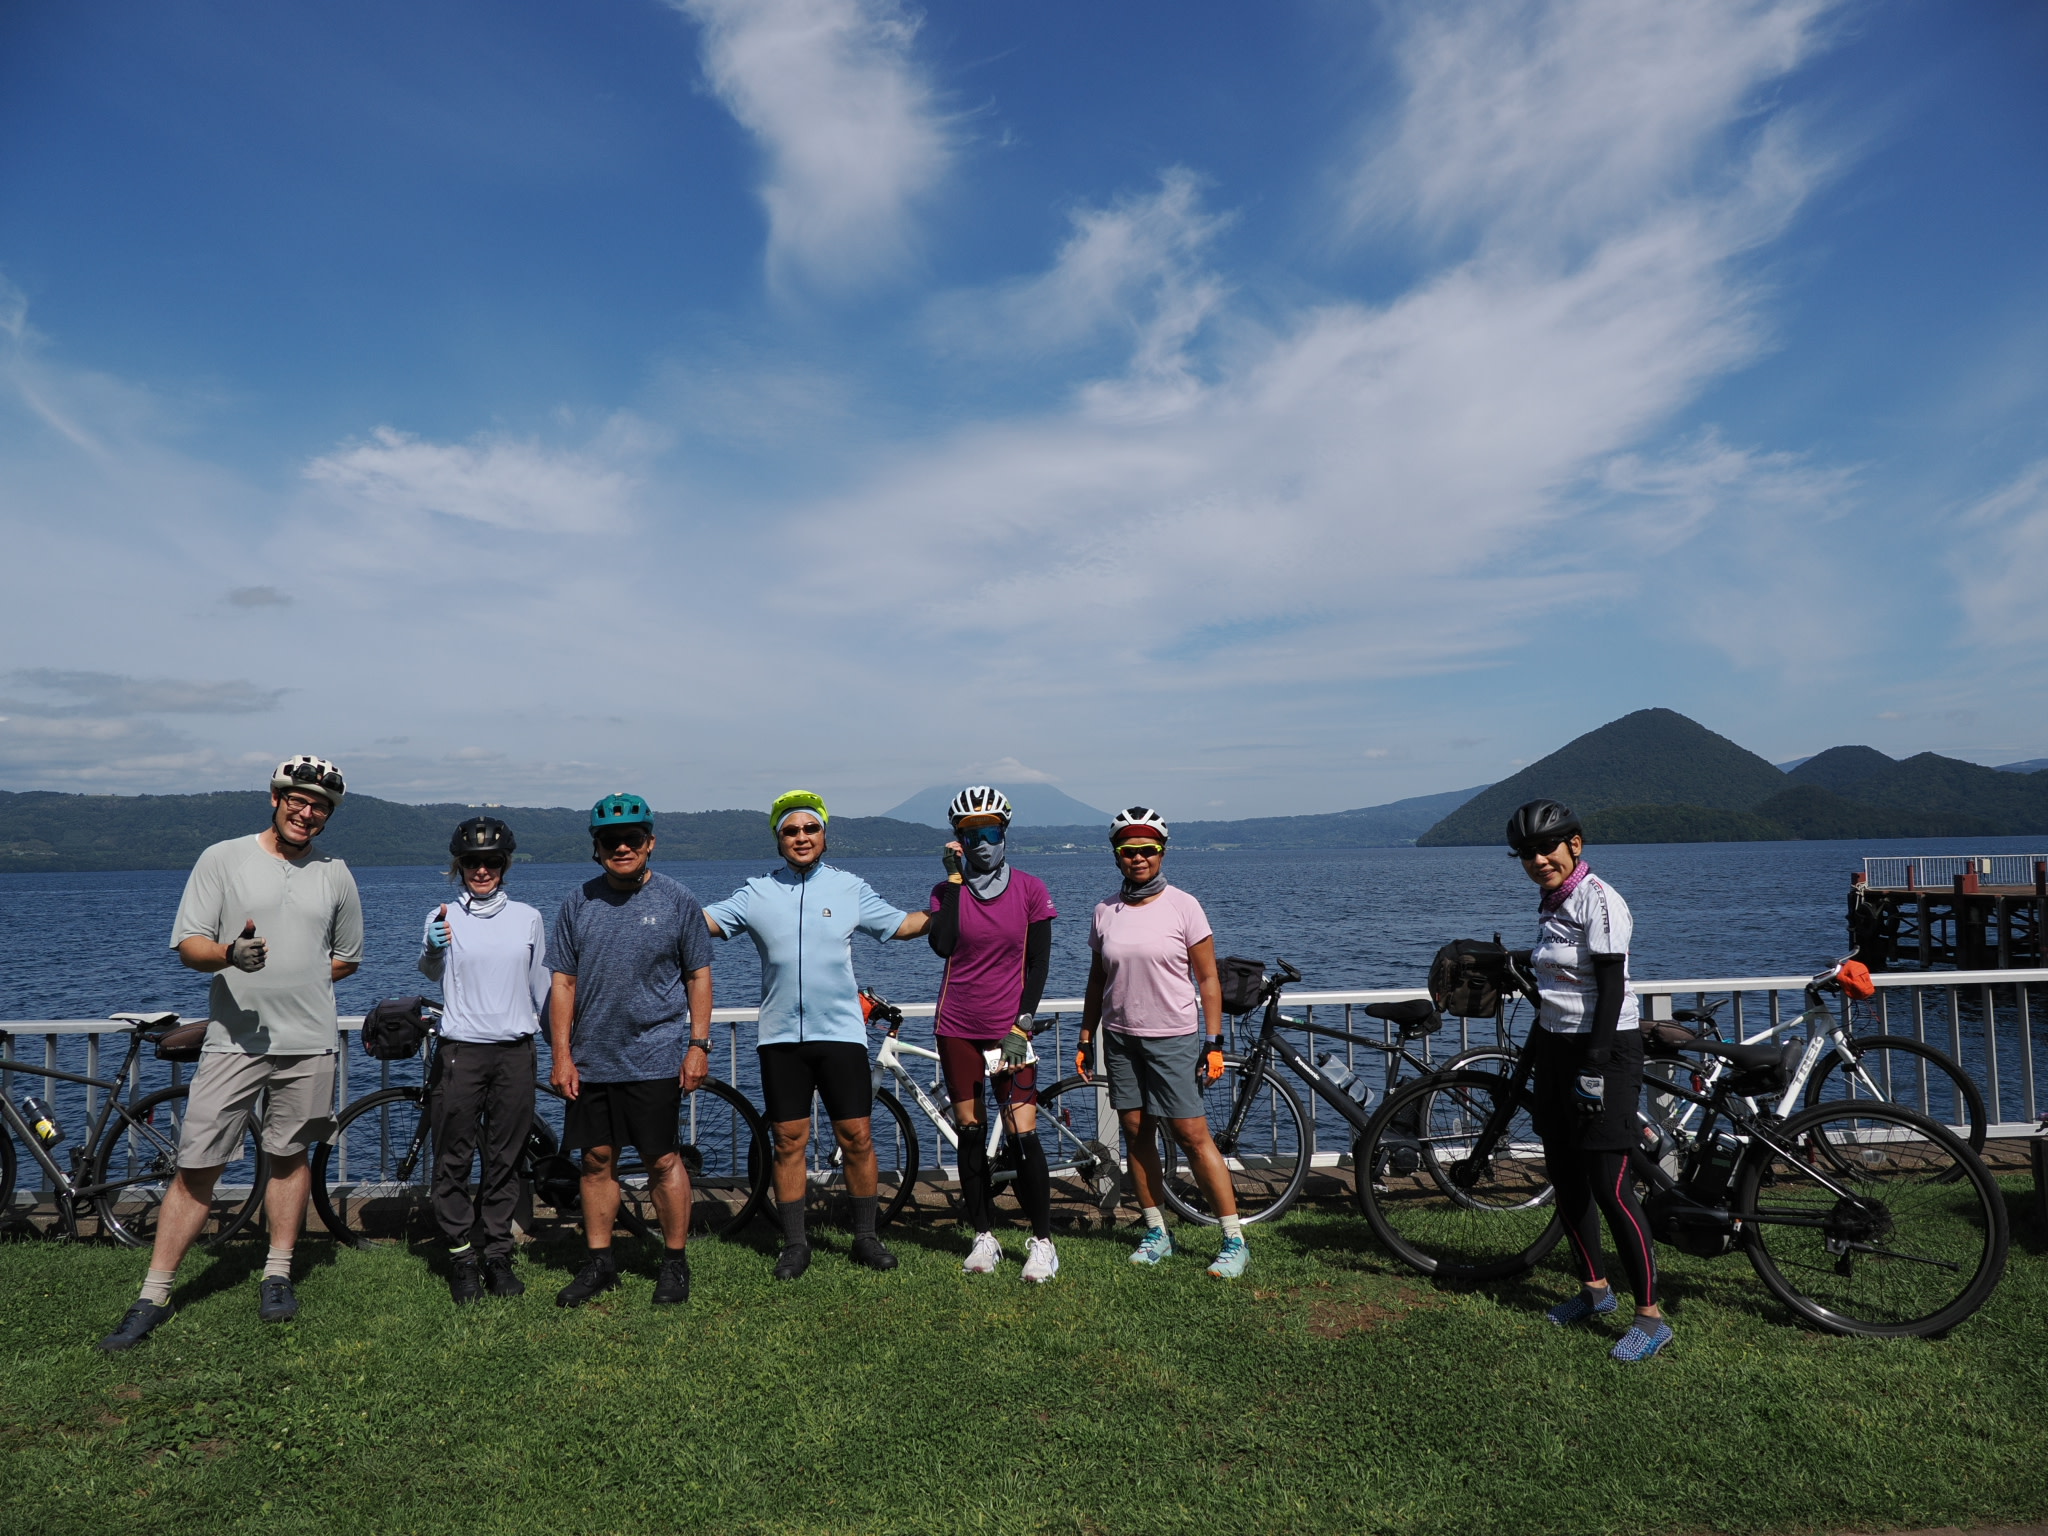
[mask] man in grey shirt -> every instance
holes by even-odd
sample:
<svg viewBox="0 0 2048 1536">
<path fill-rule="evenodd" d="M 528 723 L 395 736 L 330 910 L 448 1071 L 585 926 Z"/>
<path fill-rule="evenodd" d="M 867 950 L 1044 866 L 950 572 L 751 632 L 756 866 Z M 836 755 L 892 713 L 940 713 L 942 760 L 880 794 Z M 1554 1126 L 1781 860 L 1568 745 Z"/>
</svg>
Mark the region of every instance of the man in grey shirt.
<svg viewBox="0 0 2048 1536">
<path fill-rule="evenodd" d="M 310 1195 L 307 1147 L 331 1134 L 338 1038 L 334 984 L 359 968 L 364 925 L 356 886 L 344 862 L 317 852 L 313 844 L 346 791 L 340 772 L 323 759 L 301 756 L 281 763 L 271 779 L 272 824 L 259 834 L 214 844 L 203 852 L 186 883 L 171 943 L 185 967 L 211 975 L 209 1028 L 189 1096 L 174 1178 L 165 1192 L 147 1281 L 117 1330 L 99 1343 L 103 1350 L 131 1349 L 173 1314 L 168 1300 L 177 1265 L 213 1216 L 213 1189 L 225 1167 L 237 1158 L 261 1100 L 260 1142 L 272 1169 L 265 1199 L 270 1247 L 259 1292 L 259 1317 L 286 1322 L 298 1311 L 289 1276 L 292 1253 Z"/>
</svg>

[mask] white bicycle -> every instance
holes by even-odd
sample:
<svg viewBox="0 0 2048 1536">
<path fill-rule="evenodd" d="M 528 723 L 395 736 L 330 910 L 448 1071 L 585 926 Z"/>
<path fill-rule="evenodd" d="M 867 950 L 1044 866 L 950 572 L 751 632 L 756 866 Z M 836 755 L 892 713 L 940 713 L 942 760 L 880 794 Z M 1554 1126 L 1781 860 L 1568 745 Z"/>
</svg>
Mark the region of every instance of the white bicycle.
<svg viewBox="0 0 2048 1536">
<path fill-rule="evenodd" d="M 872 1131 L 878 1166 L 878 1227 L 893 1221 L 911 1203 L 923 1165 L 918 1129 L 905 1099 L 930 1121 L 939 1137 L 937 1171 L 948 1147 L 958 1150 L 960 1132 L 951 1119 L 950 1100 L 937 1051 L 902 1040 L 902 1010 L 872 992 L 862 991 L 862 1003 L 870 1024 L 887 1027 L 872 1070 L 875 1084 Z M 1116 1155 L 1116 1118 L 1106 1107 L 1102 1085 L 1071 1076 L 1039 1092 L 1037 1126 L 1052 1180 L 1055 1210 L 1085 1207 L 1087 1219 L 1111 1220 L 1122 1189 L 1123 1170 Z M 814 1128 L 809 1160 L 811 1201 L 831 1206 L 847 1199 L 842 1156 L 827 1124 Z M 1000 1117 L 992 1115 L 986 1128 L 992 1187 L 999 1191 L 1014 1182 L 1018 1168 Z M 1098 1116 L 1107 1116 L 1108 1138 L 1099 1135 Z M 1052 1026 L 1049 1021 L 1035 1025 L 1034 1038 Z"/>
</svg>

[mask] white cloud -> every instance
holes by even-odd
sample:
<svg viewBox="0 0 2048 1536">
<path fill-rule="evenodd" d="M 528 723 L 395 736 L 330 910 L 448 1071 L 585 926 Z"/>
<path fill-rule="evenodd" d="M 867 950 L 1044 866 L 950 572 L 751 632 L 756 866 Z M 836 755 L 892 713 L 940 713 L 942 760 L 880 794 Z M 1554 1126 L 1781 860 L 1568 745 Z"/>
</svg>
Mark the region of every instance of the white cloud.
<svg viewBox="0 0 2048 1536">
<path fill-rule="evenodd" d="M 1965 632 L 1975 643 L 2003 651 L 2021 648 L 2038 660 L 2040 646 L 2048 642 L 2048 607 L 2042 596 L 2048 589 L 2048 458 L 2033 463 L 1997 491 L 1966 509 L 1960 521 L 1966 537 L 1949 562 L 1959 593 Z"/>
<path fill-rule="evenodd" d="M 669 0 L 704 29 L 703 61 L 711 89 L 760 144 L 769 164 L 760 194 L 769 219 L 767 267 L 772 285 L 802 284 L 827 290 L 854 287 L 896 267 L 911 248 L 910 221 L 917 202 L 939 182 L 952 154 L 932 87 L 911 53 L 917 22 L 897 0 Z"/>
<path fill-rule="evenodd" d="M 381 425 L 366 440 L 346 444 L 307 463 L 304 477 L 363 507 L 397 515 L 437 513 L 511 531 L 546 533 L 592 533 L 625 527 L 638 480 L 617 464 L 597 455 L 550 449 L 532 440 L 483 435 L 465 444 L 435 443 Z"/>
<path fill-rule="evenodd" d="M 260 688 L 246 680 L 208 681 L 167 678 L 141 678 L 117 674 L 45 668 L 16 669 L 5 675 L 9 683 L 47 696 L 41 703 L 10 700 L 0 706 L 21 713 L 55 716 L 122 716 L 157 713 L 208 714 L 262 713 L 275 709 L 286 690 Z"/>
</svg>

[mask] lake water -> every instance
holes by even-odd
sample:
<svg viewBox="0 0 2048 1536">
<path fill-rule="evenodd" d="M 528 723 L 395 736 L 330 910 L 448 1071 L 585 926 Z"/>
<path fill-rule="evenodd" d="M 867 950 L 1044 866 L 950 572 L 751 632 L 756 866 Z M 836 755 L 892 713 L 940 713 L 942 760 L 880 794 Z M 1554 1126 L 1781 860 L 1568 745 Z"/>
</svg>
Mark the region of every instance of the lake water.
<svg viewBox="0 0 2048 1536">
<path fill-rule="evenodd" d="M 1168 857 L 1168 877 L 1204 902 L 1222 954 L 1288 958 L 1314 990 L 1421 986 L 1438 945 L 1452 938 L 1502 935 L 1517 945 L 1533 941 L 1536 892 L 1504 850 L 1395 848 L 1317 852 L 1174 852 Z M 1618 846 L 1590 850 L 1589 862 L 1627 898 L 1637 922 L 1631 972 L 1642 979 L 1807 973 L 1846 950 L 1845 896 L 1864 855 L 2048 851 L 2048 838 Z M 205 1015 L 207 979 L 180 967 L 166 945 L 185 876 L 183 871 L 0 874 L 0 1019 L 98 1018 L 119 1010 L 170 1009 L 192 1018 Z M 359 1014 L 377 998 L 430 990 L 414 968 L 423 918 L 451 890 L 437 868 L 384 868 L 356 870 L 366 914 L 364 968 L 337 988 L 343 1013 Z M 1115 887 L 1107 851 L 1019 861 L 1047 882 L 1059 910 L 1047 998 L 1078 998 L 1087 972 L 1086 932 L 1092 905 Z M 862 981 L 900 1002 L 931 1001 L 941 965 L 924 942 L 878 944 L 856 939 L 856 966 Z M 935 858 L 843 860 L 898 906 L 921 905 L 938 873 Z M 595 873 L 594 866 L 522 864 L 514 870 L 511 892 L 551 916 L 561 896 Z M 758 999 L 758 964 L 750 941 L 715 944 L 714 983 L 721 1005 L 751 1005 Z M 764 860 L 657 863 L 708 903 L 769 866 Z M 357 1055 L 354 1092 L 373 1084 L 378 1067 Z M 738 1076 L 751 1089 L 750 1032 L 742 1031 Z M 722 1049 L 716 1070 L 729 1073 L 731 1058 Z"/>
</svg>

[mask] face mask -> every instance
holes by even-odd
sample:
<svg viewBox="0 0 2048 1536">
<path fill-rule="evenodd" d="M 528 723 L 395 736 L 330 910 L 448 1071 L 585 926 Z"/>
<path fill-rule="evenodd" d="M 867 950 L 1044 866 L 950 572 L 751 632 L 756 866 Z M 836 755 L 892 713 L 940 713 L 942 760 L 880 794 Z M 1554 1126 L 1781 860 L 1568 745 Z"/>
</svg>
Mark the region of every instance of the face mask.
<svg viewBox="0 0 2048 1536">
<path fill-rule="evenodd" d="M 1006 839 L 992 843 L 977 839 L 964 843 L 963 872 L 966 882 L 979 898 L 989 901 L 1000 895 L 1007 886 L 1010 872 L 1006 862 L 1007 850 Z"/>
</svg>

